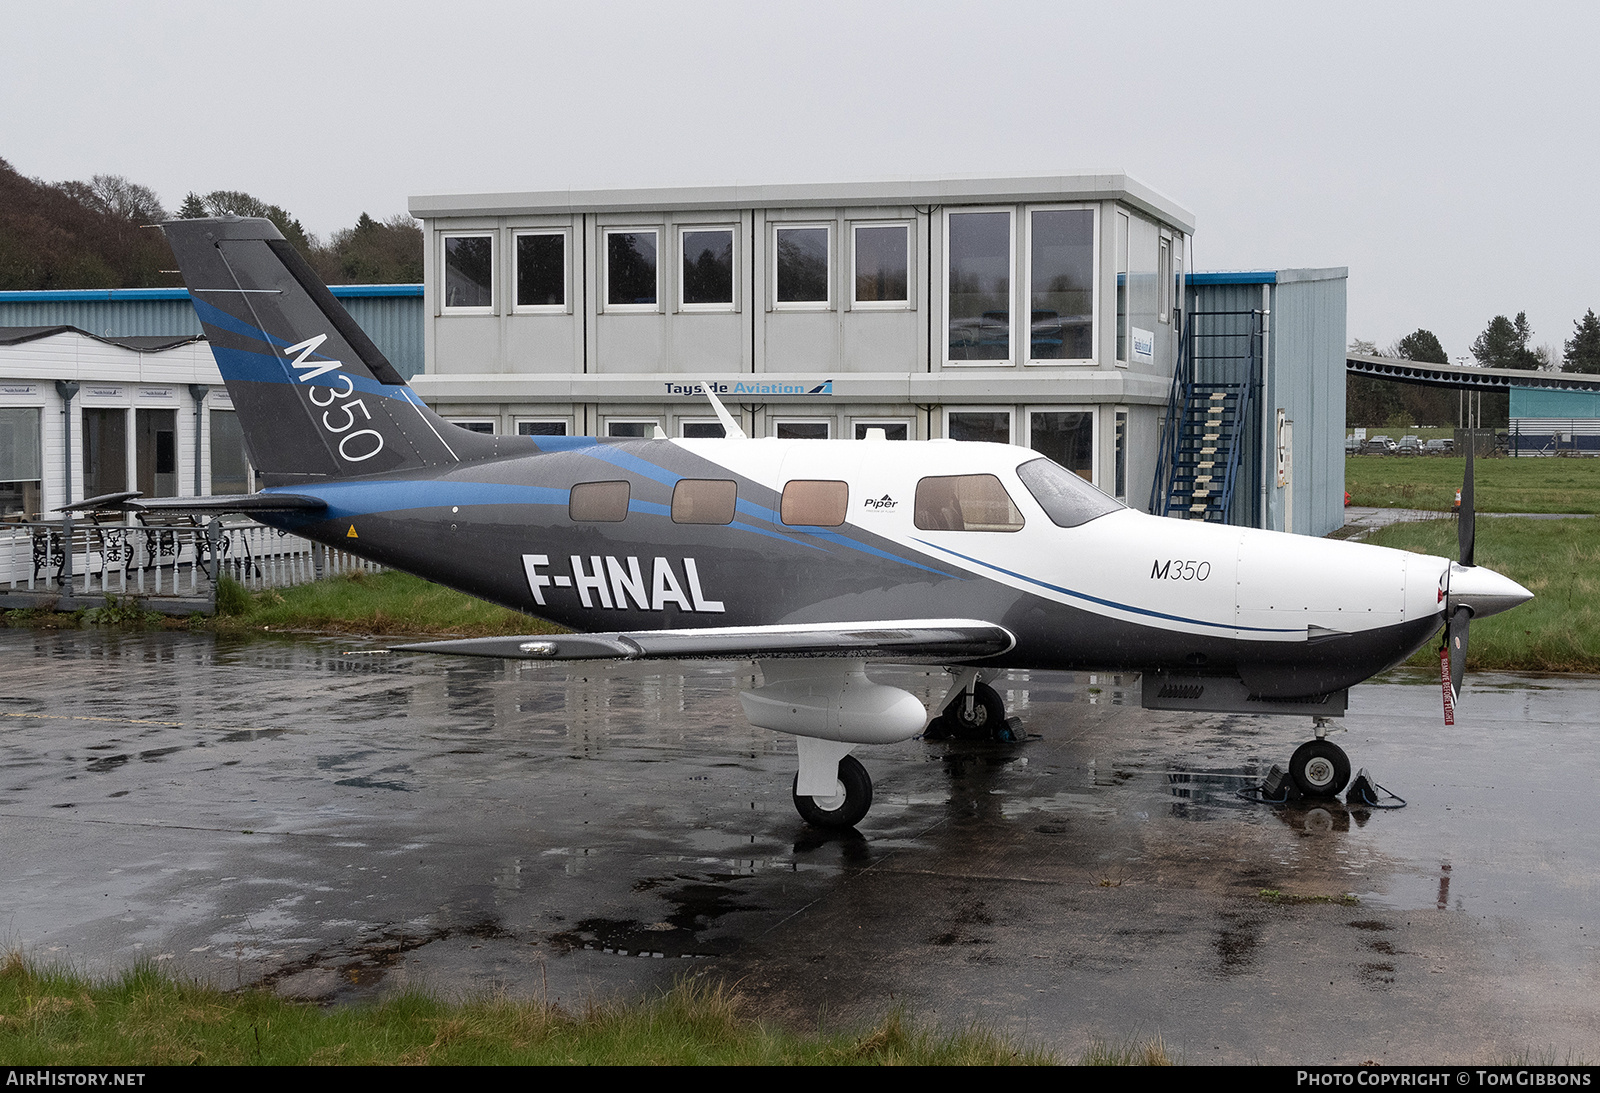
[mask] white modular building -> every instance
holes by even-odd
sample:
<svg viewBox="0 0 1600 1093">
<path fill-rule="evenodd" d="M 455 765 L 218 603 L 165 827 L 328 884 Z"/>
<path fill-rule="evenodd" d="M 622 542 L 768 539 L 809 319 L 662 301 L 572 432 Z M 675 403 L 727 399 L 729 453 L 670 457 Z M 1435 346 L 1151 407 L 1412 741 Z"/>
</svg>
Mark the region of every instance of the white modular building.
<svg viewBox="0 0 1600 1093">
<path fill-rule="evenodd" d="M 996 440 L 1033 447 L 1140 508 L 1150 492 L 1179 343 L 1192 215 L 1173 201 L 1119 172 L 1032 178 L 419 196 L 409 205 L 425 227 L 424 371 L 411 381 L 431 407 L 465 427 L 497 433 L 694 437 L 722 435 L 701 385 L 713 387 L 751 436 L 849 438 L 879 427 L 892 439 Z"/>
</svg>

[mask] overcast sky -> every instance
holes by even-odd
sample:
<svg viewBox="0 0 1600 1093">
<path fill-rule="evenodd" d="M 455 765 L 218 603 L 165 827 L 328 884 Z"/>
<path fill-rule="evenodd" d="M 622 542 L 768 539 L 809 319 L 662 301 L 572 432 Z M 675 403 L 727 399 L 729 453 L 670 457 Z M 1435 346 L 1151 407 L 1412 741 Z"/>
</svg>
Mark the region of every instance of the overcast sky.
<svg viewBox="0 0 1600 1093">
<path fill-rule="evenodd" d="M 1560 345 L 1586 308 L 1600 309 L 1596 191 L 1600 178 L 1600 4 L 1346 3 L 844 3 L 482 2 L 350 4 L 329 0 L 191 4 L 148 2 L 10 5 L 0 68 L 0 158 L 46 182 L 116 173 L 153 187 L 174 210 L 188 190 L 241 189 L 287 209 L 315 234 L 403 211 L 411 194 L 744 182 L 763 183 L 1124 170 L 1194 212 L 1196 269 L 1349 266 L 1349 335 L 1387 344 L 1419 326 L 1435 330 L 1452 357 L 1464 356 L 1491 316 L 1526 310 L 1538 344 Z"/>
</svg>

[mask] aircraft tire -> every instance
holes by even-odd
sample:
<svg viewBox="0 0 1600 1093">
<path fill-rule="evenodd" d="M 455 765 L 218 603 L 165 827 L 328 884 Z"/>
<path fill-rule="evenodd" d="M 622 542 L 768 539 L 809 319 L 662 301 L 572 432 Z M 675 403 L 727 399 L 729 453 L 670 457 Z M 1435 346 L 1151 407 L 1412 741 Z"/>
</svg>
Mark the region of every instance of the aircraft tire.
<svg viewBox="0 0 1600 1093">
<path fill-rule="evenodd" d="M 799 775 L 795 777 L 793 797 L 796 809 L 806 823 L 822 828 L 840 830 L 854 827 L 865 817 L 872 803 L 872 782 L 864 766 L 853 756 L 848 755 L 839 761 L 838 780 L 839 794 L 826 798 L 799 795 L 798 791 Z"/>
<path fill-rule="evenodd" d="M 952 739 L 972 741 L 992 740 L 1007 727 L 1004 703 L 997 691 L 983 682 L 975 685 L 972 715 L 966 715 L 966 694 L 958 694 L 946 708 L 940 718 L 946 731 L 943 735 Z"/>
<path fill-rule="evenodd" d="M 1289 773 L 1304 795 L 1313 798 L 1333 798 L 1346 787 L 1351 777 L 1351 764 L 1345 752 L 1332 742 L 1323 739 L 1308 741 L 1297 748 L 1290 761 Z"/>
</svg>

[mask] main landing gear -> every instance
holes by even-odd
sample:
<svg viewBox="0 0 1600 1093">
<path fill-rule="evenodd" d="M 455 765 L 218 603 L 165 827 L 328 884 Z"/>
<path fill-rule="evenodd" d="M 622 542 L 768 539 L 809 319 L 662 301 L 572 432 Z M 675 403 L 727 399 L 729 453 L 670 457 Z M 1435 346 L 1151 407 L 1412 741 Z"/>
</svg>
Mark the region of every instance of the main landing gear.
<svg viewBox="0 0 1600 1093">
<path fill-rule="evenodd" d="M 1302 793 L 1309 798 L 1332 798 L 1342 791 L 1350 781 L 1351 764 L 1345 752 L 1326 738 L 1327 730 L 1325 719 L 1318 718 L 1315 726 L 1316 738 L 1301 745 L 1294 753 L 1290 761 L 1289 774 Z"/>
<path fill-rule="evenodd" d="M 950 739 L 966 741 L 1013 741 L 1019 738 L 1017 729 L 1007 717 L 1003 701 L 998 692 L 984 681 L 979 669 L 956 670 L 956 680 L 946 695 L 942 713 L 928 725 L 924 735 L 928 739 Z"/>
<path fill-rule="evenodd" d="M 802 819 L 814 826 L 833 829 L 852 828 L 864 818 L 872 803 L 872 785 L 870 777 L 864 766 L 852 754 L 839 759 L 835 793 L 830 795 L 806 795 L 799 792 L 800 777 L 798 772 L 794 780 L 793 795 L 794 804 Z"/>
</svg>

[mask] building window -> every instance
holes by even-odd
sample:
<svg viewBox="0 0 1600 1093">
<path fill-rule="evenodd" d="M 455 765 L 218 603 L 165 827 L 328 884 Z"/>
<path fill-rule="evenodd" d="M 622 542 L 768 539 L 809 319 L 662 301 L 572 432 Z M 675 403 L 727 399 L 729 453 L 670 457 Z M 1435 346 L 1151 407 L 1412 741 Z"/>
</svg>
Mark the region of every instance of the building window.
<svg viewBox="0 0 1600 1093">
<path fill-rule="evenodd" d="M 566 233 L 561 231 L 548 232 L 525 232 L 516 234 L 514 256 L 516 293 L 515 306 L 520 310 L 549 311 L 565 311 L 567 302 Z"/>
<path fill-rule="evenodd" d="M 827 308 L 831 303 L 830 252 L 830 229 L 826 226 L 777 226 L 774 231 L 774 302 L 777 309 Z"/>
<path fill-rule="evenodd" d="M 910 227 L 905 224 L 857 224 L 852 227 L 853 293 L 853 306 L 862 309 L 905 309 L 909 307 Z"/>
<path fill-rule="evenodd" d="M 947 270 L 948 362 L 1008 362 L 1011 358 L 1011 273 L 1013 262 L 1010 211 L 979 211 L 947 213 Z"/>
<path fill-rule="evenodd" d="M 904 441 L 909 439 L 910 431 L 909 423 L 904 421 L 859 421 L 853 422 L 855 439 L 860 440 L 868 439 L 868 431 L 872 429 L 881 429 L 884 433 L 884 439 L 895 441 Z"/>
<path fill-rule="evenodd" d="M 614 438 L 647 438 L 652 437 L 659 423 L 656 419 L 633 419 L 631 420 L 612 420 L 607 423 L 607 436 Z"/>
<path fill-rule="evenodd" d="M 732 229 L 686 229 L 680 235 L 682 262 L 681 305 L 685 310 L 732 310 L 734 303 L 734 233 Z"/>
<path fill-rule="evenodd" d="M 521 436 L 563 436 L 568 435 L 568 422 L 563 419 L 532 419 L 517 421 L 517 433 Z"/>
<path fill-rule="evenodd" d="M 1037 410 L 1029 412 L 1029 437 L 1028 446 L 1088 481 L 1094 481 L 1094 412 L 1090 410 Z"/>
<path fill-rule="evenodd" d="M 0 516 L 32 517 L 40 511 L 40 486 L 42 479 L 41 410 L 37 408 L 0 408 Z"/>
<path fill-rule="evenodd" d="M 1083 209 L 1041 209 L 1029 211 L 1028 265 L 1030 313 L 1029 359 L 1034 361 L 1091 360 L 1094 355 L 1095 210 Z"/>
<path fill-rule="evenodd" d="M 971 410 L 950 410 L 946 416 L 946 437 L 961 441 L 1011 444 L 1011 411 Z"/>
<path fill-rule="evenodd" d="M 733 521 L 737 499 L 737 485 L 732 480 L 701 480 L 681 479 L 674 487 L 671 516 L 674 523 L 727 525 Z"/>
<path fill-rule="evenodd" d="M 780 517 L 783 524 L 791 526 L 809 526 L 836 527 L 844 524 L 848 510 L 848 484 L 842 481 L 809 481 L 795 480 L 785 485 L 781 498 Z"/>
<path fill-rule="evenodd" d="M 82 412 L 83 489 L 85 498 L 128 490 L 127 457 L 127 411 L 122 409 L 85 408 Z"/>
<path fill-rule="evenodd" d="M 625 519 L 629 507 L 631 488 L 628 481 L 599 482 L 581 483 L 573 486 L 569 495 L 569 518 L 575 522 L 619 522 Z"/>
<path fill-rule="evenodd" d="M 914 522 L 916 527 L 923 530 L 962 531 L 992 531 L 1013 532 L 1021 529 L 1024 522 L 1021 514 L 997 477 L 987 474 L 922 478 L 915 491 Z"/>
<path fill-rule="evenodd" d="M 687 439 L 720 439 L 726 436 L 724 427 L 719 420 L 711 419 L 685 419 L 680 422 L 680 437 Z"/>
<path fill-rule="evenodd" d="M 443 237 L 444 259 L 444 305 L 445 309 L 493 311 L 493 237 L 489 234 L 447 235 Z"/>
<path fill-rule="evenodd" d="M 1129 325 L 1129 250 L 1130 221 L 1127 213 L 1117 212 L 1116 217 L 1116 340 L 1115 359 L 1120 364 L 1126 364 L 1128 359 Z"/>
<path fill-rule="evenodd" d="M 448 418 L 447 420 L 458 427 L 474 433 L 486 435 L 494 435 L 496 431 L 496 422 L 491 419 L 464 419 Z"/>
<path fill-rule="evenodd" d="M 1114 412 L 1115 467 L 1114 476 L 1114 495 L 1117 500 L 1125 502 L 1127 495 L 1127 442 L 1128 410 L 1117 408 Z"/>
<path fill-rule="evenodd" d="M 779 419 L 774 422 L 774 437 L 781 439 L 829 439 L 831 435 L 831 422 L 824 420 L 791 420 Z"/>
<path fill-rule="evenodd" d="M 211 469 L 211 494 L 216 495 L 236 495 L 250 492 L 250 471 L 244 446 L 242 429 L 236 412 L 232 410 L 211 409 L 209 413 L 210 436 L 209 441 Z"/>
<path fill-rule="evenodd" d="M 656 310 L 658 298 L 657 259 L 657 232 L 653 230 L 617 230 L 606 232 L 606 303 L 608 307 L 621 309 Z"/>
<path fill-rule="evenodd" d="M 1158 321 L 1167 323 L 1171 306 L 1172 274 L 1172 240 L 1163 236 L 1159 241 L 1157 272 L 1158 314 Z"/>
</svg>

